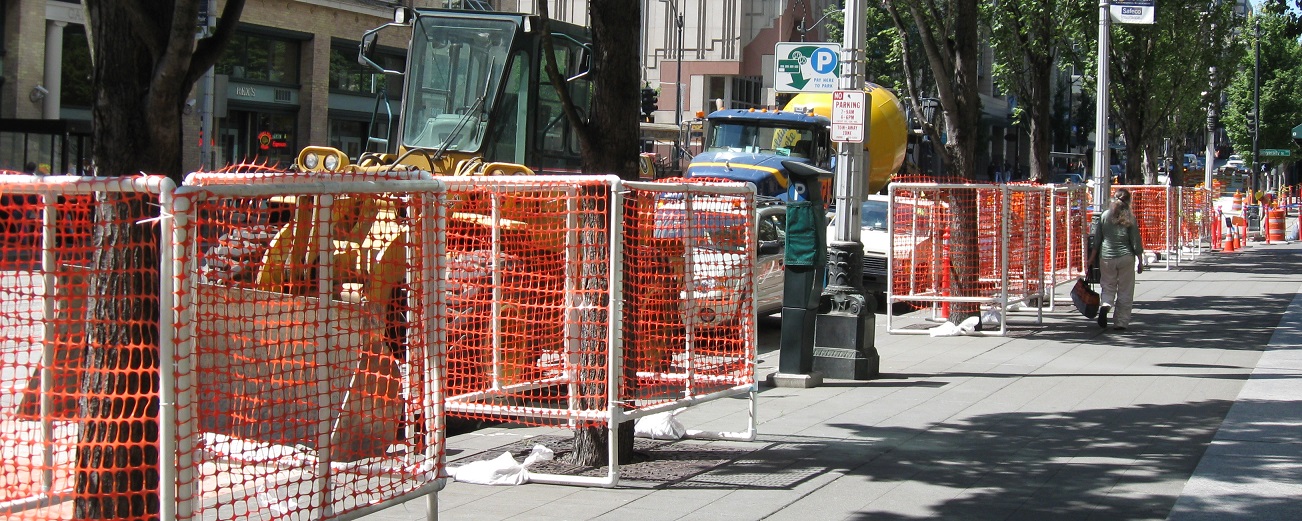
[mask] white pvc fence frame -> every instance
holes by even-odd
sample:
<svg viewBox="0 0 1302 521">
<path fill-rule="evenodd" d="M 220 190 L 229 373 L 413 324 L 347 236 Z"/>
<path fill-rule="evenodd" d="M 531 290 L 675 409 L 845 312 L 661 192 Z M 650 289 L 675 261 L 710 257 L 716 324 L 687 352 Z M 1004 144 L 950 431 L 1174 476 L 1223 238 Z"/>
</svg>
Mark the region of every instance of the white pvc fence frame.
<svg viewBox="0 0 1302 521">
<path fill-rule="evenodd" d="M 1049 312 L 1056 311 L 1059 298 L 1056 288 L 1061 285 L 1075 282 L 1086 269 L 1088 261 L 1088 241 L 1090 213 L 1088 203 L 1090 198 L 1088 188 L 1082 184 L 1051 184 L 1044 187 L 1050 192 L 1048 206 L 1049 230 L 1048 239 L 1050 260 L 1047 266 L 1046 273 L 1050 283 L 1047 292 Z M 1065 237 L 1065 264 L 1058 266 L 1059 243 L 1058 237 Z M 1057 202 L 1059 196 L 1065 197 L 1065 204 L 1060 206 Z M 1063 216 L 1064 227 L 1059 227 L 1059 215 Z M 1082 225 L 1078 228 L 1072 225 L 1079 219 Z M 1081 205 L 1075 205 L 1072 201 L 1079 201 Z"/>
<path fill-rule="evenodd" d="M 1165 199 L 1162 218 L 1157 223 L 1140 216 L 1141 226 L 1146 228 L 1159 227 L 1165 244 L 1160 245 L 1144 244 L 1145 254 L 1153 253 L 1159 256 L 1160 266 L 1150 263 L 1148 267 L 1152 269 L 1168 270 L 1180 264 L 1180 253 L 1182 249 L 1180 234 L 1180 187 L 1175 187 L 1163 185 L 1114 185 L 1111 187 L 1113 195 L 1119 189 L 1129 189 L 1132 193 L 1132 207 L 1136 198 L 1141 197 L 1136 193 L 1162 193 Z M 1107 208 L 1108 204 L 1100 205 L 1099 212 L 1100 216 Z"/>
<path fill-rule="evenodd" d="M 322 277 L 327 279 L 333 263 L 330 247 L 330 207 L 335 197 L 347 195 L 421 192 L 437 196 L 421 208 L 430 213 L 420 217 L 444 222 L 442 196 L 446 185 L 422 173 L 397 173 L 384 180 L 372 175 L 277 173 L 253 174 L 195 173 L 187 177 L 185 183 L 164 207 L 176 223 L 163 236 L 171 238 L 164 288 L 175 287 L 180 298 L 177 306 L 167 305 L 163 310 L 179 310 L 169 318 L 182 327 L 177 331 L 179 340 L 173 348 L 170 342 L 160 352 L 163 369 L 160 379 L 162 396 L 160 444 L 161 519 L 194 518 L 199 497 L 193 488 L 198 462 L 189 459 L 195 452 L 197 430 L 197 403 L 193 383 L 182 386 L 187 392 L 178 393 L 177 374 L 193 375 L 195 338 L 193 311 L 197 277 L 187 278 L 185 288 L 171 278 L 173 273 L 195 273 L 197 252 L 184 251 L 191 212 L 190 198 L 257 197 L 294 193 L 320 195 L 322 211 L 318 213 L 318 228 L 326 234 L 316 242 Z M 424 233 L 409 242 L 422 246 L 409 249 L 408 255 L 422 255 L 425 268 L 417 294 L 408 296 L 414 302 L 433 303 L 421 309 L 427 333 L 423 383 L 426 458 L 442 469 L 445 455 L 444 418 L 441 374 L 445 328 L 443 288 L 444 259 L 442 238 L 437 235 L 444 226 L 423 226 Z M 333 435 L 333 419 L 327 413 L 318 426 L 318 457 L 313 499 L 307 507 L 312 519 L 354 520 L 421 496 L 426 497 L 427 519 L 434 521 L 438 513 L 437 492 L 445 486 L 447 479 L 432 472 L 423 478 L 424 483 L 399 496 L 337 514 L 329 510 L 332 500 L 328 477 L 332 469 L 328 438 Z M 327 290 L 322 288 L 321 302 L 328 307 L 335 301 Z"/>
<path fill-rule="evenodd" d="M 0 177 L 0 184 L 5 185 L 4 194 L 40 195 L 43 214 L 41 238 L 41 267 L 43 278 L 42 307 L 43 327 L 41 353 L 42 358 L 40 400 L 41 445 L 43 449 L 42 461 L 41 492 L 28 498 L 0 503 L 0 514 L 15 514 L 30 510 L 48 507 L 75 499 L 75 489 L 53 490 L 54 451 L 50 449 L 54 439 L 54 421 L 51 417 L 53 405 L 53 367 L 48 361 L 55 359 L 54 347 L 50 340 L 56 337 L 55 326 L 49 318 L 55 316 L 55 298 L 58 281 L 57 250 L 58 229 L 57 200 L 59 196 L 86 195 L 101 193 L 150 194 L 158 197 L 159 205 L 170 206 L 174 184 L 169 178 L 156 176 L 113 177 L 12 175 Z M 159 275 L 161 292 L 159 296 L 160 316 L 159 339 L 160 349 L 172 344 L 172 331 L 164 321 L 173 306 L 172 294 L 164 289 L 170 288 L 172 259 L 170 249 L 160 245 Z M 166 218 L 159 220 L 163 238 L 171 235 L 171 221 Z M 161 368 L 166 371 L 168 364 L 163 363 Z M 160 423 L 164 413 L 160 409 Z"/>
<path fill-rule="evenodd" d="M 1040 293 L 1013 297 L 1009 292 L 1009 228 L 1011 220 L 1010 194 L 1014 192 L 1044 192 L 1047 188 L 1038 186 L 1001 184 L 1000 185 L 957 183 L 890 183 L 889 191 L 888 229 L 892 230 L 890 244 L 887 249 L 888 273 L 894 274 L 896 236 L 894 222 L 894 207 L 897 190 L 925 191 L 930 190 L 999 190 L 1001 202 L 998 236 L 1000 257 L 999 262 L 999 286 L 996 294 L 990 296 L 968 297 L 936 295 L 899 295 L 895 293 L 894 276 L 888 277 L 887 301 L 887 331 L 891 334 L 930 334 L 926 329 L 902 328 L 896 327 L 894 304 L 898 302 L 920 302 L 932 305 L 933 315 L 937 312 L 936 306 L 943 303 L 977 303 L 984 307 L 989 306 L 996 307 L 999 312 L 999 327 L 997 331 L 975 331 L 967 334 L 971 336 L 1006 336 L 1008 332 L 1008 313 L 1013 305 L 1027 303 L 1033 299 L 1042 300 L 1051 289 L 1045 286 L 1045 269 L 1038 269 Z M 1036 324 L 1043 324 L 1043 307 L 1035 304 Z M 932 316 L 934 320 L 942 320 L 947 317 Z M 1044 244 L 1039 244 L 1038 251 L 1044 251 Z M 1035 250 L 1034 245 L 1027 246 Z"/>
<path fill-rule="evenodd" d="M 623 371 L 623 253 L 621 235 L 626 189 L 709 195 L 748 195 L 753 199 L 756 187 L 748 183 L 719 183 L 715 184 L 624 181 L 616 176 L 581 175 L 577 176 L 533 176 L 445 177 L 450 198 L 456 196 L 458 189 L 494 185 L 496 190 L 517 191 L 566 190 L 572 197 L 586 185 L 598 182 L 611 188 L 607 242 L 610 248 L 608 264 L 608 291 L 610 303 L 606 328 L 608 350 L 605 410 L 580 410 L 577 406 L 578 377 L 569 370 L 560 376 L 503 386 L 494 376 L 493 389 L 514 392 L 566 383 L 571 396 L 568 410 L 511 405 L 472 403 L 492 392 L 485 391 L 445 397 L 446 411 L 510 418 L 564 419 L 571 426 L 580 421 L 603 421 L 608 429 L 608 464 L 606 477 L 593 477 L 539 473 L 529 473 L 529 482 L 565 485 L 615 487 L 619 482 L 618 432 L 621 422 L 719 399 L 742 395 L 748 397 L 748 420 L 745 432 L 725 432 L 688 429 L 685 438 L 752 441 L 756 438 L 757 386 L 753 370 L 749 379 L 724 390 L 702 395 L 688 393 L 679 399 L 643 408 L 630 409 L 620 400 Z M 566 312 L 572 314 L 580 312 L 571 289 L 578 285 L 577 259 L 566 259 Z M 570 220 L 566 252 L 578 251 L 579 241 L 577 230 L 578 198 L 570 197 L 567 209 Z M 748 330 L 751 359 L 746 362 L 754 368 L 758 333 L 753 327 Z M 492 348 L 494 365 L 501 359 L 499 340 L 495 335 Z M 692 320 L 687 320 L 688 354 L 692 349 Z M 491 220 L 495 223 L 502 218 L 495 198 Z M 579 334 L 567 334 L 566 350 L 570 351 Z M 754 272 L 755 252 L 753 248 L 749 251 L 750 273 Z M 495 293 L 493 323 L 499 319 L 496 310 L 498 297 Z M 693 304 L 690 298 L 685 304 L 685 313 L 691 313 Z M 692 295 L 690 277 L 685 294 Z M 690 364 L 692 357 L 688 355 L 689 371 L 685 377 L 691 379 Z M 753 291 L 749 309 L 755 309 Z M 639 377 L 649 377 L 652 373 L 639 373 Z M 494 281 L 501 280 L 495 268 Z M 495 366 L 490 374 L 500 374 Z M 498 243 L 495 231 L 494 253 Z"/>
<path fill-rule="evenodd" d="M 1178 187 L 1177 223 L 1176 232 L 1179 244 L 1177 264 L 1184 255 L 1199 256 L 1206 252 L 1210 252 L 1216 245 L 1212 244 L 1211 237 L 1211 229 L 1217 218 L 1213 209 L 1214 203 L 1210 189 L 1191 187 Z M 1192 208 L 1194 215 L 1193 224 L 1196 231 L 1195 237 L 1189 238 L 1184 237 L 1184 226 L 1188 217 L 1184 203 L 1186 197 L 1196 197 L 1200 193 L 1203 198 L 1202 204 Z"/>
</svg>

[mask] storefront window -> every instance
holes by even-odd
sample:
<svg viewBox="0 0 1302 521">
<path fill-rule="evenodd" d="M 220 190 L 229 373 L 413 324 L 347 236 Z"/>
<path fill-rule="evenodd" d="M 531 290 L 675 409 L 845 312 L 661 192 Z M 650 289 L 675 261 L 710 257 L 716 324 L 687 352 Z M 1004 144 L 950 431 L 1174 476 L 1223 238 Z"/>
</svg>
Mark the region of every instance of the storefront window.
<svg viewBox="0 0 1302 521">
<path fill-rule="evenodd" d="M 331 48 L 329 86 L 332 91 L 371 95 L 376 93 L 389 82 L 397 85 L 389 85 L 389 93 L 395 98 L 401 91 L 401 77 L 389 77 L 372 69 L 371 67 L 358 63 L 358 44 L 337 44 Z M 401 71 L 405 65 L 403 56 L 391 54 L 379 54 L 377 63 L 389 70 Z"/>
<path fill-rule="evenodd" d="M 220 144 L 222 157 L 228 164 L 241 163 L 254 163 L 271 165 L 286 168 L 293 164 L 298 151 L 296 140 L 296 115 L 288 113 L 230 110 L 227 118 L 223 118 L 219 123 Z"/>
<path fill-rule="evenodd" d="M 328 145 L 344 152 L 348 157 L 356 159 L 364 149 L 367 139 L 367 128 L 370 122 L 338 118 L 330 118 L 329 123 Z"/>
<path fill-rule="evenodd" d="M 298 84 L 299 41 L 248 33 L 236 33 L 216 65 L 216 73 L 229 75 L 232 80 L 249 80 L 288 84 Z"/>
</svg>

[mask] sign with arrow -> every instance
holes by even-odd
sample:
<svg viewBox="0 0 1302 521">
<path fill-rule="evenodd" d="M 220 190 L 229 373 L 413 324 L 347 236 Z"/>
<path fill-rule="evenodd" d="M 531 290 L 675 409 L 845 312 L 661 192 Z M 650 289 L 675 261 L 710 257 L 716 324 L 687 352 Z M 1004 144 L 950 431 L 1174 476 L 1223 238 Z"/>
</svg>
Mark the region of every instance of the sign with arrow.
<svg viewBox="0 0 1302 521">
<path fill-rule="evenodd" d="M 833 92 L 839 87 L 841 44 L 830 43 L 781 42 L 776 44 L 775 53 L 776 62 L 774 87 L 777 92 L 793 93 L 810 92 Z"/>
</svg>

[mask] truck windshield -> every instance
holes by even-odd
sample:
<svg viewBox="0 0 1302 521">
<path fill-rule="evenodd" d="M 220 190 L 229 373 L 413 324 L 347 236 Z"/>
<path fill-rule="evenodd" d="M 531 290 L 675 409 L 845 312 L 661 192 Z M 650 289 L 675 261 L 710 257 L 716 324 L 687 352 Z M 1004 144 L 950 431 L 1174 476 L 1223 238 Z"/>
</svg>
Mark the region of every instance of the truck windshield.
<svg viewBox="0 0 1302 521">
<path fill-rule="evenodd" d="M 758 153 L 772 154 L 781 156 L 812 157 L 815 136 L 812 131 L 804 129 L 724 122 L 712 125 L 707 151 Z"/>
<path fill-rule="evenodd" d="M 873 200 L 869 200 L 862 203 L 861 214 L 861 228 L 871 230 L 886 230 L 888 216 L 889 206 L 887 201 Z"/>
<path fill-rule="evenodd" d="M 491 20 L 445 17 L 421 17 L 414 29 L 403 118 L 403 145 L 416 148 L 438 148 L 446 146 L 447 150 L 474 151 L 480 147 L 507 59 L 507 55 L 517 30 L 516 24 L 507 20 Z"/>
</svg>

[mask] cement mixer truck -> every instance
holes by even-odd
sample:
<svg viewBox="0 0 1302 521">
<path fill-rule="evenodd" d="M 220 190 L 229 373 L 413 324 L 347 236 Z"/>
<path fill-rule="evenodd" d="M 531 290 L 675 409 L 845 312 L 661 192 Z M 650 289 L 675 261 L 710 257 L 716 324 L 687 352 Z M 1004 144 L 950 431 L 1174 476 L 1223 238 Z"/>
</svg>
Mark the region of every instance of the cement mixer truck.
<svg viewBox="0 0 1302 521">
<path fill-rule="evenodd" d="M 708 177 L 750 182 L 756 186 L 758 194 L 786 200 L 790 180 L 783 161 L 799 161 L 832 170 L 835 150 L 830 133 L 832 93 L 803 93 L 796 96 L 781 110 L 731 109 L 716 111 L 708 116 L 703 152 L 694 157 L 686 172 L 686 177 Z M 868 136 L 863 146 L 868 155 L 867 168 L 860 174 L 867 178 L 867 194 L 875 194 L 883 189 L 900 168 L 905 158 L 907 133 L 903 108 L 896 97 L 884 88 L 871 84 L 864 89 L 871 96 Z M 886 196 L 868 195 L 863 202 L 861 237 L 865 250 L 863 277 L 866 291 L 884 296 L 889 279 L 887 255 L 891 232 L 884 226 L 888 202 Z M 924 278 L 932 263 L 924 259 L 916 265 L 897 265 L 895 270 Z M 895 259 L 918 259 L 910 253 L 911 246 L 903 246 L 904 251 L 895 251 Z"/>
<path fill-rule="evenodd" d="M 830 136 L 832 93 L 803 93 L 794 97 L 782 110 L 732 109 L 719 110 L 708 115 L 703 152 L 694 157 L 686 172 L 686 176 L 720 178 L 755 183 L 758 194 L 785 199 L 789 180 L 782 162 L 793 160 L 831 169 L 835 152 Z M 903 108 L 896 97 L 884 88 L 871 84 L 864 89 L 869 93 L 871 109 L 868 136 L 863 145 L 869 160 L 866 172 L 868 193 L 875 193 L 883 189 L 903 163 L 906 151 L 906 126 Z"/>
</svg>

